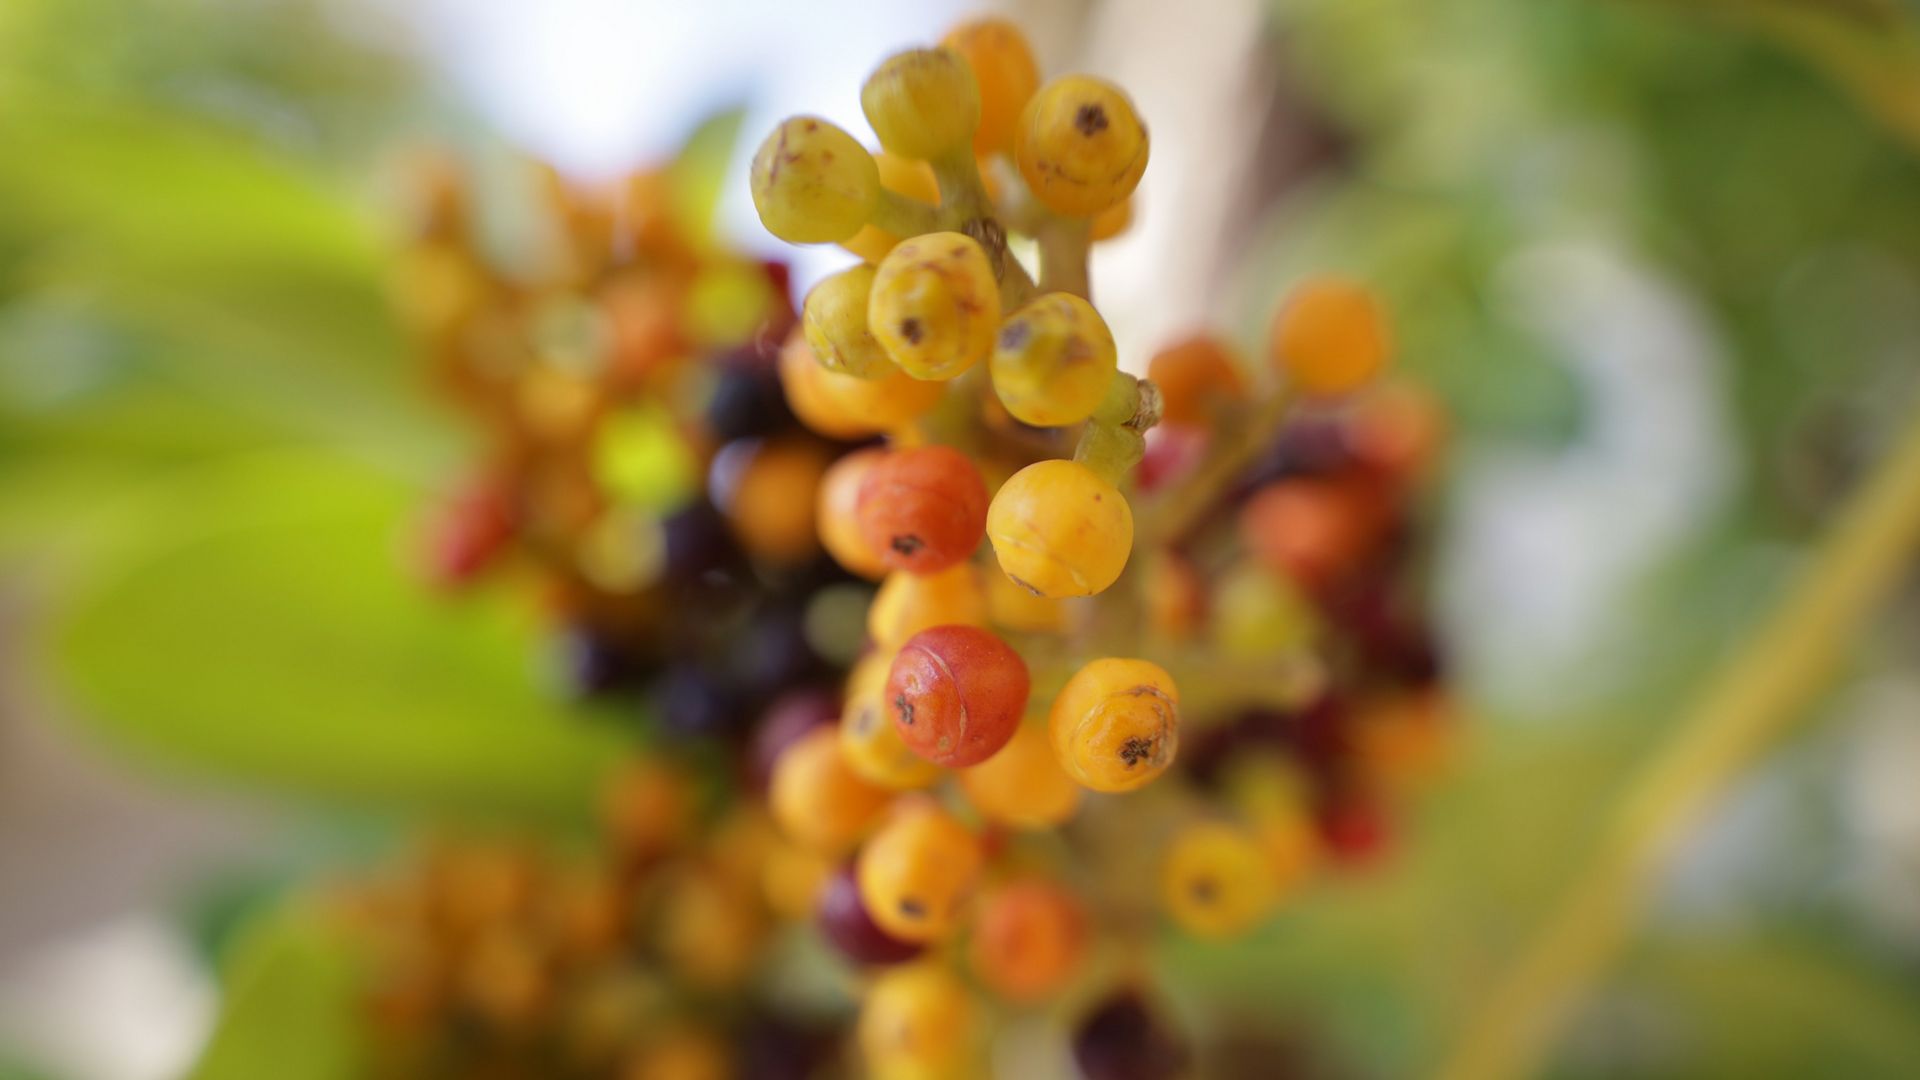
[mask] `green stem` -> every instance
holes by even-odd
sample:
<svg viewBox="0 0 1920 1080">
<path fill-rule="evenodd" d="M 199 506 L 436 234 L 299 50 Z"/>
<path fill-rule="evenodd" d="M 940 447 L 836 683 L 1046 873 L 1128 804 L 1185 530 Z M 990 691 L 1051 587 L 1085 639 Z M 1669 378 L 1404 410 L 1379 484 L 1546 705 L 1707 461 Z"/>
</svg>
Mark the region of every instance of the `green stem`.
<svg viewBox="0 0 1920 1080">
<path fill-rule="evenodd" d="M 1583 994 L 1628 939 L 1650 888 L 1711 806 L 1737 776 L 1803 717 L 1870 615 L 1889 599 L 1920 545 L 1920 411 L 1916 411 L 1897 445 L 1852 499 L 1784 597 L 1702 689 L 1672 729 L 1675 733 L 1639 775 L 1586 866 L 1573 879 L 1563 899 L 1479 1006 L 1441 1076 L 1453 1080 L 1535 1076 Z"/>
<path fill-rule="evenodd" d="M 977 241 L 987 255 L 999 286 L 1002 310 L 1007 313 L 1025 304 L 1037 292 L 1033 279 L 1009 251 L 1005 229 L 996 216 L 970 146 L 965 145 L 931 162 L 942 197 L 939 214 L 941 227 L 962 233 Z"/>
<path fill-rule="evenodd" d="M 1294 405 L 1294 393 L 1283 387 L 1219 433 L 1208 453 L 1193 474 L 1147 510 L 1141 533 L 1152 544 L 1164 545 L 1178 543 L 1223 496 L 1226 490 L 1272 441 L 1274 435 Z"/>
<path fill-rule="evenodd" d="M 1084 218 L 1049 217 L 1041 225 L 1036 235 L 1040 246 L 1041 269 L 1040 292 L 1065 292 L 1090 300 L 1091 294 L 1089 259 L 1091 248 L 1091 221 Z"/>
<path fill-rule="evenodd" d="M 1116 370 L 1105 397 L 1090 418 L 1075 451 L 1074 458 L 1117 488 L 1144 453 L 1144 433 L 1158 422 L 1160 415 L 1160 396 L 1153 383 Z"/>
<path fill-rule="evenodd" d="M 881 197 L 876 205 L 871 221 L 875 226 L 897 237 L 911 237 L 938 230 L 942 227 L 940 209 L 882 188 Z"/>
</svg>

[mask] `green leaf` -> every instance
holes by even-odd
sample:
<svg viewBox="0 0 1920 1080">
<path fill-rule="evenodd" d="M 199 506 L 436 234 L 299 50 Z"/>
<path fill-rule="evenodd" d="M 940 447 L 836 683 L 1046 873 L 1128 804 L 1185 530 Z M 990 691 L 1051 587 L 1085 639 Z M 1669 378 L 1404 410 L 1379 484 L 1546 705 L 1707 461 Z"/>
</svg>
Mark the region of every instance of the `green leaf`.
<svg viewBox="0 0 1920 1080">
<path fill-rule="evenodd" d="M 83 719 L 119 747 L 165 767 L 247 785 L 384 808 L 577 816 L 619 741 L 615 733 L 558 707 L 531 677 L 537 649 L 529 607 L 518 591 L 448 601 L 404 570 L 407 533 L 422 494 L 364 466 L 320 455 L 287 453 L 246 458 L 201 470 L 141 497 L 142 541 L 67 609 L 55 634 L 53 660 Z"/>
<path fill-rule="evenodd" d="M 733 107 L 713 114 L 696 127 L 670 167 L 671 188 L 682 222 L 691 234 L 702 239 L 711 239 L 714 227 L 714 217 L 727 171 L 733 157 L 745 113 L 743 108 Z"/>
<path fill-rule="evenodd" d="M 265 1076 L 285 1080 L 344 1080 L 365 1075 L 365 1054 L 356 1004 L 360 960 L 349 937 L 314 911 L 295 908 L 279 912 L 250 926 L 237 940 L 224 976 L 223 1007 L 208 1045 L 190 1075 L 191 1080 L 256 1080 Z"/>
</svg>

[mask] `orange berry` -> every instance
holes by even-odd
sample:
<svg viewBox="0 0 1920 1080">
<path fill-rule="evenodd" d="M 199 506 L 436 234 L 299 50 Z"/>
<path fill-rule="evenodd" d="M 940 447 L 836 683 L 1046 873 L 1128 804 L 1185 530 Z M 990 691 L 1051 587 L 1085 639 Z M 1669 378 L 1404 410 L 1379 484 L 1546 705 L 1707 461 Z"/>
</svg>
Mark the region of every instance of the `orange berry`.
<svg viewBox="0 0 1920 1080">
<path fill-rule="evenodd" d="M 974 73 L 980 98 L 980 121 L 973 138 L 974 152 L 983 155 L 1009 151 L 1023 109 L 1040 84 L 1039 70 L 1026 38 L 1015 24 L 1002 18 L 982 18 L 959 23 L 940 42 L 961 55 Z"/>
<path fill-rule="evenodd" d="M 1053 746 L 1063 769 L 1080 784 L 1098 791 L 1121 792 L 1135 790 L 1157 777 L 1172 763 L 1178 747 L 1180 720 L 1174 681 L 1161 667 L 1140 659 L 1104 658 L 1089 663 L 1071 677 L 1054 702 L 1048 718 Z"/>
<path fill-rule="evenodd" d="M 1327 584 L 1370 555 L 1380 535 L 1380 509 L 1375 499 L 1352 483 L 1326 478 L 1297 477 L 1275 482 L 1261 489 L 1243 506 L 1239 518 L 1240 539 L 1248 551 L 1266 567 L 1308 588 Z"/>
<path fill-rule="evenodd" d="M 1016 1002 L 1035 1002 L 1058 991 L 1076 974 L 1085 957 L 1087 942 L 1087 915 L 1078 897 L 1059 885 L 1039 880 L 1026 880 L 1002 886 L 984 897 L 968 954 L 978 978 L 1002 996 Z"/>
<path fill-rule="evenodd" d="M 820 541 L 830 555 L 847 571 L 876 581 L 885 575 L 887 568 L 878 551 L 868 544 L 860 530 L 857 509 L 860 487 L 873 466 L 886 457 L 886 451 L 879 448 L 867 448 L 844 455 L 827 468 L 820 482 L 815 514 Z"/>
<path fill-rule="evenodd" d="M 971 895 L 984 857 L 978 840 L 972 832 L 936 804 L 929 802 L 904 808 L 879 829 L 860 850 L 856 870 L 860 894 L 875 922 L 887 933 L 906 942 L 926 943 L 946 938 L 957 928 L 964 905 Z"/>
<path fill-rule="evenodd" d="M 918 380 L 897 371 L 876 379 L 863 379 L 828 370 L 817 362 L 801 328 L 796 327 L 783 347 L 777 368 L 789 405 L 805 427 L 830 438 L 851 440 L 904 428 L 933 408 L 943 392 L 943 384 Z"/>
<path fill-rule="evenodd" d="M 991 631 L 971 626 L 952 625 L 931 627 L 909 638 L 893 661 L 884 692 L 895 726 L 905 744 L 924 759 L 946 767 L 962 767 L 981 763 L 1003 747 L 1018 727 L 1027 704 L 1030 687 L 1028 669 L 1018 653 Z"/>
<path fill-rule="evenodd" d="M 1298 285 L 1276 314 L 1271 329 L 1272 358 L 1282 372 L 1307 394 L 1334 395 L 1348 393 L 1369 381 L 1386 365 L 1393 348 L 1386 315 L 1371 292 L 1355 282 L 1329 276 L 1310 278 Z"/>
<path fill-rule="evenodd" d="M 910 637 L 930 627 L 944 625 L 984 625 L 987 620 L 987 604 L 981 583 L 980 573 L 971 563 L 961 563 L 933 574 L 922 575 L 901 571 L 890 573 L 883 582 L 868 611 L 868 633 L 878 647 L 894 651 Z"/>
<path fill-rule="evenodd" d="M 934 445 L 895 450 L 868 469 L 862 484 L 855 510 L 863 538 L 889 567 L 924 574 L 940 571 L 966 560 L 978 546 L 985 530 L 988 494 L 978 469 L 966 455 L 950 447 Z"/>
<path fill-rule="evenodd" d="M 774 562 L 792 564 L 814 554 L 818 545 L 815 519 L 816 493 L 829 460 L 827 451 L 813 441 L 777 440 L 756 446 L 724 499 L 723 509 L 741 542 L 751 553 Z"/>
<path fill-rule="evenodd" d="M 936 177 L 928 162 L 898 156 L 878 149 L 873 155 L 882 188 L 929 206 L 938 206 L 940 199 Z M 870 223 L 849 239 L 842 246 L 875 266 L 903 239 Z"/>
<path fill-rule="evenodd" d="M 1213 335 L 1200 334 L 1182 340 L 1159 351 L 1149 362 L 1148 377 L 1160 389 L 1163 423 L 1175 425 L 1203 425 L 1211 422 L 1222 404 L 1246 397 L 1246 382 L 1235 350 L 1227 343 Z"/>
<path fill-rule="evenodd" d="M 816 728 L 789 746 L 777 760 L 769 791 L 770 807 L 777 823 L 790 838 L 828 855 L 852 847 L 886 807 L 890 794 L 861 777 L 845 759 L 837 731 L 831 727 Z"/>
<path fill-rule="evenodd" d="M 983 762 L 959 772 L 960 785 L 972 805 L 984 817 L 996 823 L 1026 830 L 1048 830 L 1070 820 L 1081 803 L 1083 789 L 1065 772 L 1055 754 L 1045 723 L 1023 723 L 1001 750 Z"/>
</svg>

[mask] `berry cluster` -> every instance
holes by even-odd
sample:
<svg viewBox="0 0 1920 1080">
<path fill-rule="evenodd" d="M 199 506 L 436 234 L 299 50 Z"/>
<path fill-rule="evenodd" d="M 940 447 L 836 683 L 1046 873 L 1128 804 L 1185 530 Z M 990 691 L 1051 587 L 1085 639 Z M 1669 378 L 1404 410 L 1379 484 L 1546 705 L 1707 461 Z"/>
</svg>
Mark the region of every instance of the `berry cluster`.
<svg viewBox="0 0 1920 1080">
<path fill-rule="evenodd" d="M 1156 909 L 1193 935 L 1221 939 L 1257 929 L 1323 854 L 1361 857 L 1382 840 L 1388 798 L 1431 769 L 1451 727 L 1432 640 L 1419 608 L 1408 511 L 1440 436 L 1433 406 L 1411 387 L 1373 385 L 1393 350 L 1385 312 L 1365 287 L 1330 276 L 1301 283 L 1279 308 L 1268 343 L 1274 384 L 1263 388 L 1224 342 L 1200 336 L 1154 355 L 1145 381 L 1119 370 L 1117 342 L 1090 298 L 1089 248 L 1120 229 L 1149 155 L 1146 127 L 1122 90 L 1087 75 L 1042 81 L 1024 37 L 1004 20 L 959 26 L 938 47 L 897 53 L 874 70 L 860 96 L 878 151 L 817 116 L 790 117 L 765 138 L 752 164 L 753 199 L 768 230 L 793 243 L 840 243 L 863 261 L 815 286 L 780 358 L 781 377 L 799 419 L 825 434 L 885 436 L 830 470 L 820 503 L 822 541 L 847 570 L 882 582 L 867 615 L 868 650 L 848 676 L 838 725 L 796 736 L 775 761 L 768 801 L 789 840 L 844 863 L 819 899 L 822 936 L 871 975 L 858 1024 L 859 1047 L 874 1076 L 977 1075 L 984 1015 L 974 985 L 1016 1008 L 1066 1001 L 1081 1012 L 1075 1053 L 1089 1078 L 1172 1076 L 1188 1056 L 1151 1012 L 1135 953 Z"/>
<path fill-rule="evenodd" d="M 535 579 L 554 618 L 556 668 L 572 694 L 637 698 L 664 730 L 677 735 L 744 738 L 748 720 L 786 691 L 836 681 L 857 646 L 864 592 L 819 549 L 814 491 L 846 445 L 801 426 L 788 408 L 775 367 L 779 341 L 794 320 L 784 266 L 742 258 L 701 237 L 677 198 L 671 168 L 639 172 L 606 189 L 582 189 L 539 167 L 543 237 L 490 260 L 465 173 L 435 158 L 416 170 L 423 210 L 398 283 L 403 311 L 447 398 L 460 407 L 480 437 L 479 467 L 442 510 L 430 531 L 429 570 L 445 586 L 464 586 L 505 565 Z"/>
</svg>

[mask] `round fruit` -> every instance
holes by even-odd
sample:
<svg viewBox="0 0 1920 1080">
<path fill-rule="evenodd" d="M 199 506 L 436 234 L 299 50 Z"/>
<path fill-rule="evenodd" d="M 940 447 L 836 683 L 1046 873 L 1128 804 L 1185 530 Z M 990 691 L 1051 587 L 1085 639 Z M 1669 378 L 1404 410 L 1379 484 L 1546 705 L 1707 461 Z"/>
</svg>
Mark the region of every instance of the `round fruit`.
<svg viewBox="0 0 1920 1080">
<path fill-rule="evenodd" d="M 956 26 L 941 40 L 944 46 L 960 54 L 974 74 L 979 96 L 980 118 L 973 139 L 974 151 L 981 156 L 1009 151 L 1023 109 L 1040 84 L 1039 70 L 1029 45 L 1019 28 L 1007 20 L 998 18 L 980 18 Z"/>
<path fill-rule="evenodd" d="M 1054 598 L 1092 595 L 1103 591 L 1117 580 L 1131 552 L 1133 537 L 1132 512 L 1120 491 L 1085 466 L 1069 459 L 1038 461 L 1015 474 L 999 490 L 989 507 L 986 529 L 1002 571 L 1017 584 L 1039 596 Z"/>
<path fill-rule="evenodd" d="M 1393 349 L 1386 315 L 1372 294 L 1357 283 L 1336 277 L 1315 277 L 1300 283 L 1276 314 L 1270 335 L 1273 361 L 1300 389 L 1315 395 L 1342 395 L 1366 384 L 1387 362 Z"/>
<path fill-rule="evenodd" d="M 937 159 L 969 143 L 981 119 L 981 97 L 972 71 L 960 54 L 948 48 L 907 50 L 889 57 L 869 76 L 860 93 L 863 111 L 885 150 L 911 159 Z"/>
<path fill-rule="evenodd" d="M 919 756 L 946 767 L 966 767 L 986 760 L 1005 746 L 1019 727 L 1031 686 L 1027 666 L 1018 653 L 991 631 L 972 626 L 952 625 L 929 628 L 908 639 L 894 658 L 884 694 L 902 741 Z"/>
<path fill-rule="evenodd" d="M 887 575 L 869 608 L 867 630 L 877 647 L 893 651 L 913 635 L 936 625 L 986 625 L 988 609 L 980 581 L 981 574 L 972 564 L 963 562 L 927 576 L 898 570 Z"/>
<path fill-rule="evenodd" d="M 876 923 L 891 936 L 921 944 L 946 938 L 957 928 L 962 908 L 974 888 L 983 858 L 977 837 L 951 815 L 931 802 L 904 808 L 881 827 L 863 846 L 858 856 L 857 874 L 861 897 Z"/>
<path fill-rule="evenodd" d="M 847 680 L 846 707 L 839 726 L 844 757 L 855 770 L 874 783 L 894 791 L 927 787 L 938 780 L 942 771 L 908 746 L 894 724 L 885 691 L 893 656 L 889 653 L 875 651 L 858 661 Z"/>
<path fill-rule="evenodd" d="M 791 409 L 806 427 L 829 438 L 851 440 L 904 428 L 932 409 L 941 397 L 942 385 L 922 382 L 897 371 L 878 379 L 862 379 L 830 371 L 817 362 L 800 328 L 796 327 L 779 356 L 779 377 Z"/>
<path fill-rule="evenodd" d="M 876 580 L 885 575 L 887 568 L 878 551 L 868 544 L 859 526 L 857 508 L 860 489 L 871 469 L 888 455 L 884 449 L 868 448 L 844 455 L 827 469 L 820 482 L 815 513 L 820 543 L 841 567 L 857 575 Z"/>
<path fill-rule="evenodd" d="M 880 192 L 879 176 L 871 156 L 852 136 L 825 119 L 798 115 L 781 122 L 759 147 L 751 167 L 752 196 L 764 226 L 777 237 L 795 243 L 822 243 L 848 240 L 868 221 Z"/>
<path fill-rule="evenodd" d="M 966 560 L 978 546 L 985 529 L 988 495 L 980 473 L 969 458 L 953 448 L 934 445 L 893 451 L 870 468 L 862 484 L 856 510 L 862 537 L 888 567 L 923 574 L 936 573 Z"/>
<path fill-rule="evenodd" d="M 1079 899 L 1062 887 L 1039 879 L 1013 883 L 995 890 L 984 899 L 971 942 L 970 955 L 972 967 L 981 980 L 1004 997 L 1016 1002 L 1032 1002 L 1046 997 L 1063 987 L 1077 972 L 1085 957 L 1087 942 L 1087 914 Z"/>
<path fill-rule="evenodd" d="M 898 370 L 868 328 L 868 304 L 875 273 L 871 266 L 861 264 L 823 279 L 807 294 L 803 309 L 803 330 L 817 362 L 831 371 L 860 378 L 881 378 Z"/>
<path fill-rule="evenodd" d="M 1038 200 L 1053 212 L 1075 217 L 1094 216 L 1128 198 L 1144 174 L 1149 154 L 1149 137 L 1130 99 L 1115 85 L 1086 75 L 1068 75 L 1051 81 L 1037 92 L 1023 112 L 1014 144 L 1019 171 Z"/>
<path fill-rule="evenodd" d="M 937 962 L 930 961 L 884 972 L 868 987 L 858 1022 L 858 1042 L 873 1076 L 958 1076 L 977 1036 L 977 1009 L 968 990 L 958 977 Z"/>
<path fill-rule="evenodd" d="M 1014 312 L 1001 326 L 989 364 L 995 393 L 1010 414 L 1027 424 L 1044 427 L 1070 425 L 1086 419 L 1103 400 L 1116 369 L 1117 357 L 1115 342 L 1104 320 L 1086 299 L 1067 293 L 1048 293 Z"/>
<path fill-rule="evenodd" d="M 845 760 L 837 731 L 829 727 L 815 728 L 789 746 L 776 763 L 769 793 L 769 805 L 777 823 L 790 838 L 828 854 L 848 849 L 859 839 L 887 805 L 889 793 L 863 779 Z"/>
<path fill-rule="evenodd" d="M 1243 828 L 1208 821 L 1186 828 L 1175 839 L 1162 870 L 1162 902 L 1170 916 L 1182 929 L 1197 936 L 1215 938 L 1238 936 L 1253 928 L 1271 912 L 1277 893 L 1274 869 L 1263 846 Z"/>
<path fill-rule="evenodd" d="M 983 817 L 995 823 L 1028 830 L 1042 830 L 1056 827 L 1071 819 L 1081 803 L 1083 789 L 1064 771 L 1055 754 L 1044 723 L 1023 723 L 1004 748 L 983 762 L 959 773 L 960 784 L 970 802 Z"/>
<path fill-rule="evenodd" d="M 1053 703 L 1049 719 L 1053 747 L 1064 770 L 1079 783 L 1096 791 L 1121 792 L 1135 790 L 1159 776 L 1173 760 L 1178 748 L 1180 721 L 1175 683 L 1163 669 L 1143 659 L 1104 658 L 1085 665 L 1068 682 Z"/>
<path fill-rule="evenodd" d="M 954 378 L 989 356 L 1000 321 L 998 286 L 986 253 L 974 239 L 958 232 L 928 233 L 899 244 L 880 262 L 872 288 L 868 321 L 873 333 L 896 364 L 914 378 L 939 381 Z"/>
<path fill-rule="evenodd" d="M 823 937 L 849 960 L 860 965 L 879 966 L 900 964 L 919 956 L 924 948 L 920 945 L 891 936 L 875 922 L 863 902 L 852 864 L 847 864 L 832 874 L 820 893 L 816 922 Z"/>
</svg>

